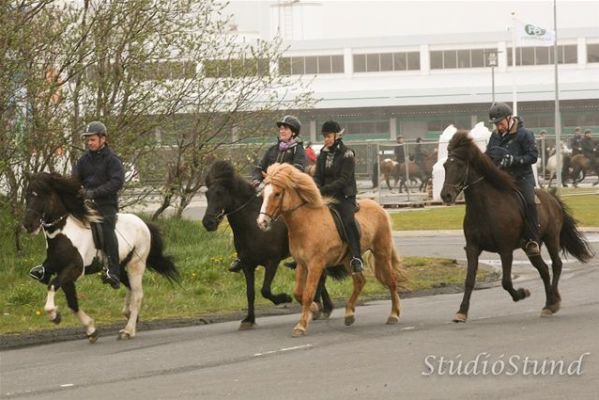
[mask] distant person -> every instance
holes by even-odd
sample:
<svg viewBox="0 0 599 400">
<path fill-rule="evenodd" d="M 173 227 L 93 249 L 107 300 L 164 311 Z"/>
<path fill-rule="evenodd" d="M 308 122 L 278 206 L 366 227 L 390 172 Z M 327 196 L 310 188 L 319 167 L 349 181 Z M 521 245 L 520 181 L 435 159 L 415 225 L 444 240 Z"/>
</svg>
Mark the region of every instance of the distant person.
<svg viewBox="0 0 599 400">
<path fill-rule="evenodd" d="M 569 145 L 572 150 L 572 156 L 583 153 L 582 152 L 582 147 L 583 133 L 581 128 L 576 126 L 575 130 L 574 135 L 571 137 Z"/>
<path fill-rule="evenodd" d="M 404 145 L 403 138 L 401 135 L 397 137 L 396 142 L 397 144 L 394 149 L 394 154 L 397 162 L 401 164 L 405 163 L 405 150 Z"/>
<path fill-rule="evenodd" d="M 420 169 L 421 171 L 425 172 L 426 168 L 425 167 L 425 156 L 422 150 L 422 140 L 419 136 L 416 140 L 416 144 L 414 150 L 414 160 L 416 164 Z"/>
<path fill-rule="evenodd" d="M 315 152 L 313 148 L 312 147 L 312 142 L 310 141 L 306 144 L 305 150 L 307 166 L 313 165 L 316 163 L 317 157 Z"/>
<path fill-rule="evenodd" d="M 597 160 L 597 143 L 593 139 L 592 132 L 590 129 L 586 129 L 581 144 L 582 153 L 590 162 L 592 170 L 598 173 L 597 169 L 598 165 Z"/>
</svg>

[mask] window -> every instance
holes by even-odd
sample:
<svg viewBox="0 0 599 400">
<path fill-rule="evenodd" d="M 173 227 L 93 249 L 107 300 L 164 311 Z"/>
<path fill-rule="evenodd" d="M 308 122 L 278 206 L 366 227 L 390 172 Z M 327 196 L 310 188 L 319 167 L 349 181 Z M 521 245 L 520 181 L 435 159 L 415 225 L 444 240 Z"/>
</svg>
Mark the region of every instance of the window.
<svg viewBox="0 0 599 400">
<path fill-rule="evenodd" d="M 166 80 L 187 79 L 191 79 L 195 74 L 195 70 L 196 66 L 195 63 L 189 62 L 176 62 L 173 61 L 169 62 L 159 62 L 148 64 L 141 73 L 141 80 Z"/>
<path fill-rule="evenodd" d="M 516 65 L 522 65 L 526 66 L 531 65 L 546 65 L 554 63 L 554 48 L 550 46 L 551 47 L 530 47 L 516 48 Z M 572 64 L 577 63 L 577 45 L 558 45 L 558 64 Z M 508 65 L 512 65 L 512 48 L 508 48 L 507 51 Z"/>
<path fill-rule="evenodd" d="M 587 62 L 590 63 L 599 63 L 599 43 L 595 43 L 597 44 L 587 44 Z"/>
<path fill-rule="evenodd" d="M 488 54 L 492 52 L 497 53 L 497 49 L 461 49 L 457 50 L 441 50 L 431 51 L 430 54 L 431 69 L 475 68 L 479 68 L 488 66 Z"/>
<path fill-rule="evenodd" d="M 376 72 L 395 71 L 418 70 L 420 69 L 420 52 L 403 52 L 401 53 L 382 53 L 356 54 L 353 56 L 354 64 L 354 72 Z"/>
<path fill-rule="evenodd" d="M 326 55 L 324 56 L 314 56 L 292 57 L 284 57 L 279 60 L 279 73 L 282 75 L 293 75 L 291 74 L 301 75 L 305 74 L 312 75 L 317 74 L 340 73 L 344 73 L 343 55 Z"/>
<path fill-rule="evenodd" d="M 255 59 L 250 58 L 246 59 L 216 60 L 204 60 L 204 72 L 207 77 L 239 77 L 248 76 L 267 75 L 269 72 L 269 64 L 267 59 Z"/>
</svg>

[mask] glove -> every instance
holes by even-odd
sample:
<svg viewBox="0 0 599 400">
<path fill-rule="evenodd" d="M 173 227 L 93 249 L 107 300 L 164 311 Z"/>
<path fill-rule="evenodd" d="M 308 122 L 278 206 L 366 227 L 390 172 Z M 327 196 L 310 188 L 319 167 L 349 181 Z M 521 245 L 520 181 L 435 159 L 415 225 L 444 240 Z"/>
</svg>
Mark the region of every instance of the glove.
<svg viewBox="0 0 599 400">
<path fill-rule="evenodd" d="M 505 169 L 511 166 L 514 162 L 514 156 L 510 155 L 512 154 L 507 154 L 505 155 L 504 155 L 500 162 L 500 167 L 504 169 Z"/>
<path fill-rule="evenodd" d="M 94 191 L 89 189 L 81 188 L 79 192 L 79 195 L 85 200 L 93 200 L 95 196 L 95 195 Z"/>
</svg>

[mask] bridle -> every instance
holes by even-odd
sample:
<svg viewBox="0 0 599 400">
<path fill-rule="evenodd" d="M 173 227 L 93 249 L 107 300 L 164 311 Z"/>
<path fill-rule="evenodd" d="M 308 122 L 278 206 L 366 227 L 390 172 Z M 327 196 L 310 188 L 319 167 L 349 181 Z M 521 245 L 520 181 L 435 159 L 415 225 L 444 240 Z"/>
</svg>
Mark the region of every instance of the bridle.
<svg viewBox="0 0 599 400">
<path fill-rule="evenodd" d="M 65 214 L 50 222 L 46 222 L 44 218 L 45 216 L 45 212 L 41 212 L 32 208 L 28 206 L 27 205 L 26 210 L 27 213 L 31 212 L 40 217 L 39 220 L 41 226 L 46 230 L 50 228 L 52 228 L 64 220 L 68 215 L 68 213 L 65 213 Z M 39 197 L 38 193 L 34 191 L 33 190 L 32 195 L 35 197 Z"/>
<path fill-rule="evenodd" d="M 307 204 L 307 202 L 302 199 L 302 202 L 298 205 L 285 210 L 282 207 L 283 202 L 285 194 L 286 194 L 287 190 L 283 189 L 281 194 L 279 203 L 277 208 L 275 208 L 271 214 L 264 212 L 260 212 L 259 214 L 265 215 L 273 221 L 277 221 L 280 216 L 284 213 L 291 213 Z"/>
<path fill-rule="evenodd" d="M 217 224 L 221 222 L 225 216 L 228 216 L 233 215 L 240 211 L 250 204 L 254 199 L 254 197 L 250 195 L 250 198 L 244 203 L 243 204 L 232 211 L 228 212 L 227 213 L 225 209 L 222 209 L 220 213 L 216 215 Z"/>
<path fill-rule="evenodd" d="M 484 179 L 484 175 L 471 182 L 468 182 L 469 174 L 470 163 L 471 162 L 467 161 L 464 176 L 461 183 L 456 184 L 452 184 L 444 182 L 444 186 L 449 186 L 454 188 L 457 190 L 456 197 L 463 191 L 467 190 L 471 186 L 475 185 Z M 458 159 L 454 154 L 448 154 L 448 157 Z"/>
</svg>

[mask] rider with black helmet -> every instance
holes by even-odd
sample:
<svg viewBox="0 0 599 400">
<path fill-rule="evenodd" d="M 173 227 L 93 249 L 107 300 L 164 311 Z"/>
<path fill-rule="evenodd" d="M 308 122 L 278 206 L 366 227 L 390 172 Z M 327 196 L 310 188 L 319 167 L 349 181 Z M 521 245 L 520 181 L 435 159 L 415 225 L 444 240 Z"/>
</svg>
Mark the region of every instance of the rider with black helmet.
<svg viewBox="0 0 599 400">
<path fill-rule="evenodd" d="M 538 157 L 538 152 L 533 132 L 525 128 L 521 119 L 513 115 L 512 110 L 506 103 L 493 103 L 489 111 L 490 122 L 495 125 L 495 129 L 492 133 L 487 146 L 486 154 L 500 167 L 516 179 L 516 183 L 526 202 L 525 212 L 526 216 L 523 236 L 524 242 L 523 247 L 528 256 L 540 256 L 540 243 L 538 219 L 534 193 L 535 181 L 532 168 Z"/>
<path fill-rule="evenodd" d="M 324 145 L 316 162 L 316 168 L 314 179 L 319 188 L 322 195 L 332 197 L 337 201 L 331 205 L 339 212 L 345 229 L 352 258 L 350 263 L 354 273 L 359 273 L 363 271 L 363 262 L 360 247 L 360 234 L 355 219 L 355 214 L 357 206 L 356 200 L 357 188 L 355 176 L 355 154 L 353 150 L 345 146 L 341 138 L 342 129 L 336 121 L 328 121 L 323 124 L 321 132 L 324 137 Z"/>
<path fill-rule="evenodd" d="M 252 182 L 256 187 L 261 183 L 264 178 L 263 173 L 267 170 L 269 166 L 275 163 L 289 163 L 304 172 L 306 164 L 306 157 L 304 149 L 298 137 L 301 130 L 301 123 L 297 117 L 291 115 L 287 115 L 275 123 L 279 130 L 277 143 L 272 146 L 268 149 L 260 162 L 256 167 L 252 174 Z M 229 267 L 229 271 L 234 272 L 239 272 L 243 266 L 241 259 L 238 256 Z"/>
</svg>

